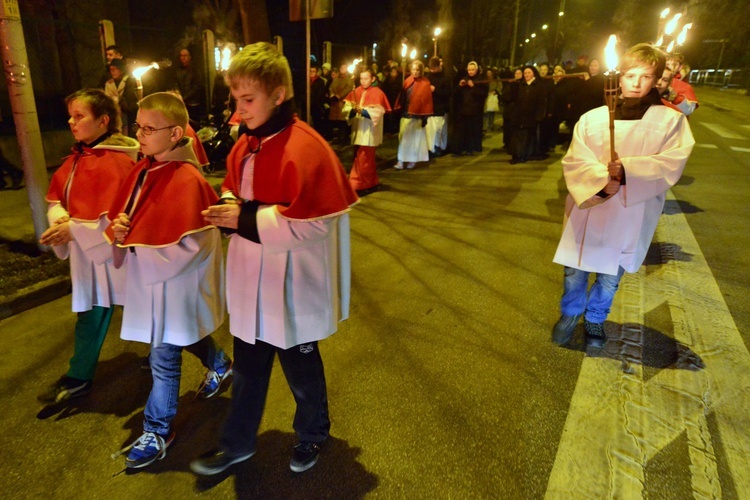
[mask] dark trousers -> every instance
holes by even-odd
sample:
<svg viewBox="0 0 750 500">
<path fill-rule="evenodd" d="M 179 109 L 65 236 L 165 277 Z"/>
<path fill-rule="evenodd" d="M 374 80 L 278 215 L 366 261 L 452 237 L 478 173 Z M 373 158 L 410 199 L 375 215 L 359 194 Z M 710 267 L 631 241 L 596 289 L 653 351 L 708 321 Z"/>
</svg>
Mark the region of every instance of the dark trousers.
<svg viewBox="0 0 750 500">
<path fill-rule="evenodd" d="M 317 342 L 300 345 L 284 350 L 258 340 L 253 345 L 234 337 L 234 376 L 232 388 L 232 403 L 229 415 L 223 427 L 219 446 L 232 453 L 254 452 L 257 432 L 261 421 L 267 395 L 274 358 L 277 354 L 285 376 L 296 402 L 296 409 L 293 426 L 299 440 L 321 443 L 328 437 L 330 427 L 325 376 Z"/>
<path fill-rule="evenodd" d="M 482 149 L 482 135 L 483 113 L 475 115 L 465 115 L 459 117 L 459 128 L 458 132 L 459 138 L 459 143 L 456 153 L 464 152 L 471 153 L 476 152 L 481 153 Z"/>
</svg>

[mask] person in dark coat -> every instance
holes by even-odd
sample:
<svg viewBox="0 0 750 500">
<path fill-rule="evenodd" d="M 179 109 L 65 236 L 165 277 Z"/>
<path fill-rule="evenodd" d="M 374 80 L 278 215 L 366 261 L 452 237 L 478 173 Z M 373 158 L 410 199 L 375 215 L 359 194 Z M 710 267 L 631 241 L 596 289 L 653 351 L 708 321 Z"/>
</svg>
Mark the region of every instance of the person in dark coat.
<svg viewBox="0 0 750 500">
<path fill-rule="evenodd" d="M 467 64 L 467 75 L 459 81 L 459 85 L 454 92 L 456 121 L 458 139 L 454 154 L 459 156 L 465 154 L 471 155 L 482 150 L 482 125 L 484 113 L 484 105 L 488 92 L 488 83 L 480 80 L 478 64 L 473 61 Z"/>
<path fill-rule="evenodd" d="M 513 75 L 512 81 L 508 82 L 504 82 L 501 95 L 501 99 L 503 103 L 503 138 L 504 148 L 509 151 L 512 149 L 512 138 L 514 127 L 513 120 L 515 107 L 515 103 L 518 98 L 518 92 L 520 83 L 523 77 L 523 73 L 522 69 L 516 69 Z"/>
<path fill-rule="evenodd" d="M 538 125 L 543 119 L 546 105 L 544 91 L 539 82 L 539 74 L 534 66 L 525 66 L 523 72 L 523 80 L 520 84 L 513 117 L 514 126 L 511 164 L 524 163 L 533 155 L 534 137 Z"/>
<path fill-rule="evenodd" d="M 428 118 L 428 122 L 426 126 L 426 130 L 428 138 L 428 148 L 432 156 L 442 156 L 447 148 L 448 138 L 448 114 L 450 106 L 450 100 L 452 92 L 452 86 L 449 78 L 442 69 L 439 58 L 434 57 L 429 60 L 429 71 L 426 75 L 430 82 L 433 98 L 433 115 Z"/>
<path fill-rule="evenodd" d="M 402 82 L 397 67 L 391 67 L 388 74 L 380 86 L 380 88 L 385 94 L 392 109 L 396 106 L 396 101 L 401 90 Z M 393 112 L 386 114 L 384 125 L 384 129 L 385 133 L 393 134 L 398 132 L 400 117 L 400 113 Z"/>
</svg>

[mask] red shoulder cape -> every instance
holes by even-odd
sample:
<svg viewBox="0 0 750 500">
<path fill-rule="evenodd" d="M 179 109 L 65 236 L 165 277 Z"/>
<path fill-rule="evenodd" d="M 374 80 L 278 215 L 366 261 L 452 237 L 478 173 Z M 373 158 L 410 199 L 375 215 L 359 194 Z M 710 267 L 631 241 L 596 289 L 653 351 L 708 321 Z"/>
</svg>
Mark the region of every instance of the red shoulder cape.
<svg viewBox="0 0 750 500">
<path fill-rule="evenodd" d="M 257 148 L 258 140 L 244 135 L 238 140 L 227 158 L 227 175 L 222 185 L 222 192 L 231 191 L 236 197 L 241 197 L 242 168 L 246 158 L 254 154 L 253 181 L 253 199 L 266 204 L 276 204 L 280 214 L 287 219 L 306 221 L 330 217 L 346 211 L 359 200 L 349 182 L 341 162 L 327 143 L 306 123 L 294 118 L 290 125 L 277 134 L 263 140 L 259 151 L 252 153 L 252 148 Z"/>
<path fill-rule="evenodd" d="M 370 86 L 365 94 L 364 102 L 362 103 L 364 106 L 379 105 L 383 107 L 386 112 L 390 112 L 391 108 L 388 100 L 386 96 L 380 88 L 374 86 Z M 353 90 L 346 96 L 345 100 L 359 104 L 362 98 L 362 94 L 365 93 L 361 85 Z"/>
<path fill-rule="evenodd" d="M 118 192 L 108 214 L 108 220 L 113 221 L 125 210 L 141 171 L 147 170 L 131 219 L 130 231 L 121 247 L 138 246 L 161 247 L 176 244 L 186 235 L 214 227 L 206 223 L 200 212 L 218 201 L 218 197 L 213 189 L 192 164 L 177 161 L 161 162 L 153 162 L 148 158 L 143 158 L 135 167 Z M 111 223 L 105 232 L 105 236 L 110 243 L 115 241 Z"/>
<path fill-rule="evenodd" d="M 433 114 L 433 106 L 432 93 L 429 80 L 425 77 L 421 77 L 417 79 L 410 75 L 404 82 L 399 101 L 396 108 L 402 107 L 407 90 L 413 86 L 409 100 L 409 106 L 407 113 L 411 115 L 417 115 L 428 116 Z"/>
<path fill-rule="evenodd" d="M 133 168 L 134 162 L 126 153 L 102 148 L 90 148 L 84 147 L 80 153 L 75 148 L 72 154 L 66 158 L 61 167 L 56 171 L 51 180 L 46 199 L 50 203 L 60 203 L 68 212 L 73 220 L 85 222 L 92 222 L 98 220 L 101 215 L 107 213 L 119 188 Z M 72 173 L 68 199 L 65 196 L 65 187 Z M 75 164 L 75 172 L 72 171 Z"/>
</svg>

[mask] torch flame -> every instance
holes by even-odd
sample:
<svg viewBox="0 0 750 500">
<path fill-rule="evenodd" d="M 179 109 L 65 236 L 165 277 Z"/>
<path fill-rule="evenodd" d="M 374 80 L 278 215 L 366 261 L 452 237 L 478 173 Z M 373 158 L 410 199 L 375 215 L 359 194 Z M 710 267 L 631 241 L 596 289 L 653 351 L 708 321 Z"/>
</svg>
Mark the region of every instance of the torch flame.
<svg viewBox="0 0 750 500">
<path fill-rule="evenodd" d="M 607 45 L 605 49 L 605 61 L 609 71 L 613 71 L 617 68 L 618 62 L 618 58 L 616 50 L 617 38 L 614 34 L 610 36 Z"/>
<path fill-rule="evenodd" d="M 692 28 L 692 23 L 687 23 L 689 24 L 684 25 L 681 31 L 676 40 L 676 41 L 678 45 L 682 45 L 685 43 L 687 35 L 687 31 Z"/>
<path fill-rule="evenodd" d="M 670 10 L 671 9 L 667 7 L 661 12 L 660 17 L 661 19 L 665 19 L 668 14 L 669 14 Z"/>
<path fill-rule="evenodd" d="M 358 65 L 361 61 L 361 59 L 355 58 L 351 65 L 349 65 L 347 69 L 350 74 L 353 74 Z"/>
<path fill-rule="evenodd" d="M 406 57 L 407 51 L 408 50 L 406 44 L 402 43 L 401 57 L 403 58 Z"/>
<path fill-rule="evenodd" d="M 412 49 L 412 51 L 410 53 L 410 57 L 411 59 L 415 59 L 416 57 L 417 51 L 416 49 Z"/>
<path fill-rule="evenodd" d="M 667 47 L 666 52 L 668 53 L 672 53 L 674 49 L 675 43 L 675 41 L 672 41 Z"/>
<path fill-rule="evenodd" d="M 229 46 L 225 46 L 221 52 L 221 56 L 220 69 L 225 72 L 228 68 L 231 60 L 232 55 L 232 51 Z"/>
<path fill-rule="evenodd" d="M 662 35 L 657 41 L 655 45 L 658 47 L 660 47 L 662 46 L 664 41 L 664 37 Z"/>
<path fill-rule="evenodd" d="M 154 68 L 158 69 L 159 65 L 158 64 L 154 62 L 147 66 L 139 67 L 134 69 L 132 72 L 133 77 L 137 79 L 138 80 L 142 79 L 143 75 L 151 69 Z"/>
<path fill-rule="evenodd" d="M 681 13 L 677 13 L 666 25 L 664 31 L 665 35 L 670 35 L 674 32 L 676 28 L 680 18 L 682 15 Z"/>
</svg>

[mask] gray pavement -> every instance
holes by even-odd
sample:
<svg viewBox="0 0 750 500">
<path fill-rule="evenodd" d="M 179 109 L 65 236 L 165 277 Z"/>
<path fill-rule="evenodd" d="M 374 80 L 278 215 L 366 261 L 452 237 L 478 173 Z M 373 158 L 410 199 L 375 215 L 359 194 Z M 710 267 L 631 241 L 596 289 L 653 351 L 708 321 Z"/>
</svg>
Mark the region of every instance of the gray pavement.
<svg viewBox="0 0 750 500">
<path fill-rule="evenodd" d="M 750 364 L 742 327 L 737 332 L 731 300 L 725 301 L 711 272 L 712 257 L 701 254 L 702 236 L 678 201 L 691 197 L 692 184 L 681 185 L 682 195 L 668 204 L 649 263 L 625 281 L 607 328 L 613 339 L 603 352 L 586 352 L 579 342 L 566 349 L 548 342 L 561 289 L 560 269 L 551 262 L 561 228 L 565 189 L 557 161 L 508 165 L 498 134 L 485 141 L 485 153 L 472 158 L 442 158 L 411 171 L 382 171 L 383 190 L 364 198 L 352 215 L 353 289 L 351 317 L 321 348 L 327 369 L 333 433 L 316 468 L 297 476 L 289 470 L 293 400 L 276 365 L 255 457 L 213 479 L 196 478 L 186 468 L 191 459 L 212 447 L 229 402 L 228 392 L 211 401 L 191 401 L 204 373 L 196 359 L 186 354 L 176 440 L 165 460 L 137 474 L 123 473 L 123 463 L 108 456 L 140 433 L 141 417 L 151 378 L 137 367 L 148 346 L 118 340 L 119 313 L 102 352 L 94 392 L 86 399 L 42 412 L 35 393 L 66 370 L 74 319 L 67 296 L 0 321 L 0 401 L 11 410 L 4 415 L 0 488 L 6 498 L 114 498 L 200 496 L 226 498 L 531 498 L 745 497 L 749 484 L 747 424 Z M 699 154 L 690 175 L 697 186 L 709 168 Z M 698 91 L 703 102 L 721 108 L 725 93 Z M 223 346 L 231 343 L 225 324 L 215 335 Z M 731 289 L 747 300 L 747 280 Z M 711 212 L 710 199 L 700 209 Z"/>
</svg>

